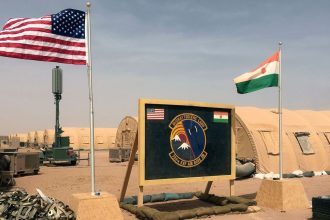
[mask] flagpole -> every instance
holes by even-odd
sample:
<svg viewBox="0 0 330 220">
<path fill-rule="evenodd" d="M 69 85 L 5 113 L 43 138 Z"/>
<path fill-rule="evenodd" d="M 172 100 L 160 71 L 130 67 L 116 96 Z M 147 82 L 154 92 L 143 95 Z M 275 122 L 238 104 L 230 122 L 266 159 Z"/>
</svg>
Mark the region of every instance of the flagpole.
<svg viewBox="0 0 330 220">
<path fill-rule="evenodd" d="M 93 99 L 92 78 L 92 67 L 91 46 L 91 30 L 90 15 L 90 11 L 91 3 L 87 1 L 86 5 L 87 9 L 86 16 L 87 20 L 86 24 L 86 28 L 87 34 L 85 35 L 87 39 L 86 44 L 87 42 L 87 69 L 89 88 L 90 113 L 90 150 L 91 170 L 91 193 L 92 195 L 96 195 L 95 188 L 95 171 L 94 150 L 94 118 Z"/>
<path fill-rule="evenodd" d="M 281 52 L 282 42 L 279 42 L 279 69 L 278 88 L 279 90 L 278 95 L 279 95 L 278 100 L 278 107 L 279 125 L 279 177 L 281 181 L 283 177 L 283 158 L 282 139 L 282 82 L 281 63 Z"/>
</svg>

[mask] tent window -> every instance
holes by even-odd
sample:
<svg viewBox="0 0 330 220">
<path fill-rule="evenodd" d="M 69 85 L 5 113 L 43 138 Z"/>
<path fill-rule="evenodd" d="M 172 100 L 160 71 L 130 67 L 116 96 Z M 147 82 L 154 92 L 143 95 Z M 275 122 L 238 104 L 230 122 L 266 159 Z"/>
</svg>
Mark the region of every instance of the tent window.
<svg viewBox="0 0 330 220">
<path fill-rule="evenodd" d="M 330 146 L 330 132 L 325 132 L 324 135 L 326 139 L 329 146 Z"/>
<path fill-rule="evenodd" d="M 275 143 L 274 138 L 272 134 L 272 132 L 268 131 L 260 131 L 260 133 L 262 137 L 262 139 L 266 147 L 268 154 L 272 154 L 274 155 L 279 154 L 278 147 Z"/>
<path fill-rule="evenodd" d="M 103 144 L 104 142 L 103 137 L 101 136 L 97 136 L 96 138 L 97 144 Z"/>
<path fill-rule="evenodd" d="M 89 144 L 89 137 L 87 136 L 83 136 L 82 138 L 83 144 Z"/>
<path fill-rule="evenodd" d="M 312 145 L 309 140 L 309 137 L 310 133 L 306 132 L 295 132 L 295 136 L 298 142 L 303 153 L 304 154 L 314 154 L 314 151 Z"/>
</svg>

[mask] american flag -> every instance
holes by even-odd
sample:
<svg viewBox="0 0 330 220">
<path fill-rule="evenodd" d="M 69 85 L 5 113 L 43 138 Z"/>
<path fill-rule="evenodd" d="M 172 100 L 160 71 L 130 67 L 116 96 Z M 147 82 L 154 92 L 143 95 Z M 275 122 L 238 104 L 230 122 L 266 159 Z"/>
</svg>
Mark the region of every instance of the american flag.
<svg viewBox="0 0 330 220">
<path fill-rule="evenodd" d="M 147 108 L 147 120 L 164 120 L 164 109 L 152 108 Z"/>
<path fill-rule="evenodd" d="M 38 18 L 17 18 L 9 19 L 0 32 L 0 56 L 42 61 L 64 63 L 71 64 L 86 65 L 85 28 L 85 12 L 73 9 L 67 9 L 55 14 Z"/>
</svg>

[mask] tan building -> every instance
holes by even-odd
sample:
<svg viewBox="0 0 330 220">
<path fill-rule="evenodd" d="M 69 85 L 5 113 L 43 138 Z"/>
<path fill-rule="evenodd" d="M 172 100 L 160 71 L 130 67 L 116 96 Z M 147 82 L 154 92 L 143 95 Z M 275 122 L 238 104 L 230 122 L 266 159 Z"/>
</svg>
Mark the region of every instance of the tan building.
<svg viewBox="0 0 330 220">
<path fill-rule="evenodd" d="M 90 129 L 88 128 L 62 127 L 63 133 L 61 134 L 63 137 L 68 136 L 70 139 L 70 147 L 73 147 L 75 149 L 89 150 L 90 148 Z M 94 150 L 108 149 L 113 146 L 114 146 L 115 135 L 117 130 L 116 128 L 94 128 Z M 46 129 L 44 132 L 45 142 L 51 145 L 54 141 L 54 136 L 55 134 L 54 129 Z"/>
<path fill-rule="evenodd" d="M 15 142 L 19 142 L 24 143 L 24 146 L 43 146 L 47 145 L 50 146 L 54 143 L 55 133 L 54 129 L 46 129 L 42 131 L 37 131 L 20 134 L 11 134 L 10 137 L 11 139 L 15 139 Z M 90 150 L 90 129 L 88 128 L 62 127 L 63 132 L 61 136 L 68 136 L 70 139 L 70 147 L 77 149 Z M 94 128 L 94 146 L 95 150 L 108 149 L 114 146 L 117 128 Z"/>
</svg>

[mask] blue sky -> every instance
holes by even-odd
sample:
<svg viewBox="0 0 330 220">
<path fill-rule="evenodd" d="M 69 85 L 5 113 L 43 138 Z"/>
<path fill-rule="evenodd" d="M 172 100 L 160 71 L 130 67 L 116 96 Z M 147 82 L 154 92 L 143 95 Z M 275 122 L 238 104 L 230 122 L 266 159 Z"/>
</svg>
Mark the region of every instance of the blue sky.
<svg viewBox="0 0 330 220">
<path fill-rule="evenodd" d="M 127 115 L 137 116 L 137 103 L 139 97 L 150 98 L 184 100 L 234 104 L 238 106 L 255 106 L 263 108 L 277 108 L 277 88 L 270 88 L 244 95 L 237 94 L 233 81 L 234 77 L 251 70 L 278 49 L 278 42 L 282 40 L 283 108 L 295 109 L 330 110 L 329 62 L 330 40 L 330 1 L 323 0 L 315 1 L 300 0 L 286 1 L 267 1 L 175 0 L 164 1 L 158 0 L 103 1 L 92 1 L 92 42 L 95 127 L 116 127 L 122 118 Z M 0 134 L 5 134 L 52 128 L 55 123 L 55 111 L 54 100 L 51 90 L 51 70 L 58 64 L 1 57 L 0 72 L 1 76 L 0 97 L 1 102 L 0 115 Z M 86 68 L 82 66 L 59 64 L 64 72 L 64 87 L 63 98 L 60 104 L 60 126 L 89 127 L 88 86 Z M 56 1 L 30 0 L 25 4 L 18 0 L 3 1 L 0 11 L 0 23 L 2 27 L 9 18 L 20 17 L 38 17 L 58 12 L 66 8 L 85 10 L 86 1 Z"/>
</svg>

